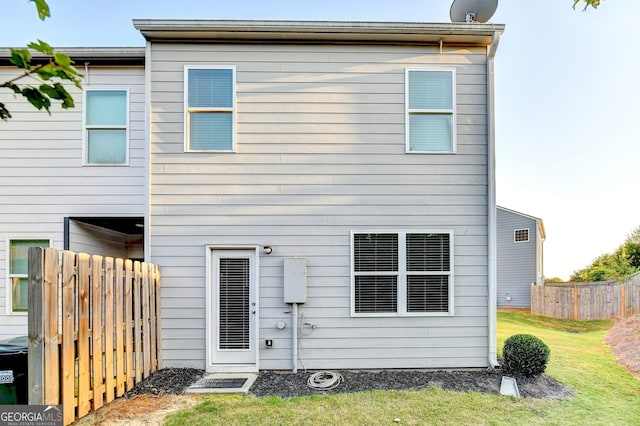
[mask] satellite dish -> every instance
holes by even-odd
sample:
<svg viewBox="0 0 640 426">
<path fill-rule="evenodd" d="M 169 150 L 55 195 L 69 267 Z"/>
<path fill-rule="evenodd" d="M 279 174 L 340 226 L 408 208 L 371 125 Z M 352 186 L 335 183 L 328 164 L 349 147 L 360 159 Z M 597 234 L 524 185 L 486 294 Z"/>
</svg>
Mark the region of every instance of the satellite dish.
<svg viewBox="0 0 640 426">
<path fill-rule="evenodd" d="M 483 23 L 488 21 L 492 17 L 496 10 L 498 5 L 498 0 L 454 0 L 450 9 L 450 17 L 452 22 L 476 22 Z"/>
</svg>

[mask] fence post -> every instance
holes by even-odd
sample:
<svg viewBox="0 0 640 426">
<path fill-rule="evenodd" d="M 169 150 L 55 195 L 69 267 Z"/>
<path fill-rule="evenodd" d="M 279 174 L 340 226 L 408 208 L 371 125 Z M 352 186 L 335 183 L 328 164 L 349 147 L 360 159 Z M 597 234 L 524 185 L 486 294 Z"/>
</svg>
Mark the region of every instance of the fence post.
<svg viewBox="0 0 640 426">
<path fill-rule="evenodd" d="M 621 317 L 625 318 L 626 314 L 626 299 L 625 282 L 621 282 L 623 283 L 620 283 L 620 303 Z"/>
<path fill-rule="evenodd" d="M 573 305 L 574 309 L 573 310 L 573 319 L 578 321 L 579 317 L 579 305 L 578 300 L 579 294 L 577 286 L 574 283 L 573 290 Z"/>
<path fill-rule="evenodd" d="M 59 274 L 60 270 L 59 255 L 58 251 L 54 248 L 49 248 L 44 250 L 44 283 L 43 294 L 44 354 L 44 372 L 43 387 L 44 397 L 43 404 L 52 405 L 56 405 L 60 403 L 60 388 L 59 347 L 60 343 L 58 331 L 59 317 Z"/>
<path fill-rule="evenodd" d="M 44 403 L 43 394 L 43 380 L 44 376 L 43 361 L 43 330 L 44 326 L 43 321 L 43 249 L 39 247 L 30 247 L 28 251 L 28 382 L 29 390 L 28 403 L 31 405 L 41 405 Z"/>
</svg>

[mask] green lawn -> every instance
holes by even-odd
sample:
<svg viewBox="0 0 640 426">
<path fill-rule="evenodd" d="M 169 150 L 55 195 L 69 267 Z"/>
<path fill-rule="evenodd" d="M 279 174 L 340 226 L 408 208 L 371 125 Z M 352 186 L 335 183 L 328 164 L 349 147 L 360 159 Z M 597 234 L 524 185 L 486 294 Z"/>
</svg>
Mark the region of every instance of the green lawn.
<svg viewBox="0 0 640 426">
<path fill-rule="evenodd" d="M 640 425 L 640 382 L 616 364 L 609 347 L 602 343 L 607 330 L 613 323 L 609 321 L 569 321 L 537 317 L 520 312 L 498 312 L 498 348 L 509 335 L 520 333 L 533 334 L 542 339 L 552 350 L 547 373 L 577 391 L 575 396 L 562 401 L 546 401 L 496 396 L 474 393 L 457 393 L 432 389 L 424 391 L 377 391 L 352 394 L 341 394 L 283 399 L 275 397 L 257 398 L 253 396 L 202 396 L 198 405 L 169 416 L 166 420 L 166 425 L 246 425 L 317 425 L 321 424 L 350 425 L 411 424 L 466 425 L 635 425 Z"/>
</svg>

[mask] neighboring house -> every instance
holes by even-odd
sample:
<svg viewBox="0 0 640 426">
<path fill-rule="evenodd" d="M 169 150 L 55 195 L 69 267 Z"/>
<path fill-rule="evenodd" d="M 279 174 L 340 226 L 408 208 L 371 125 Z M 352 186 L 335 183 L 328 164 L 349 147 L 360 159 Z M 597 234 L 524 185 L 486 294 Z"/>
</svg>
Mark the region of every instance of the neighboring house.
<svg viewBox="0 0 640 426">
<path fill-rule="evenodd" d="M 134 25 L 147 40 L 145 59 L 148 163 L 145 195 L 135 199 L 146 204 L 132 209 L 145 217 L 145 258 L 161 266 L 163 366 L 198 367 L 213 371 L 240 371 L 341 368 L 448 368 L 485 367 L 496 363 L 496 301 L 493 62 L 503 25 L 284 21 L 134 20 Z M 88 216 L 92 213 L 68 213 L 67 201 L 60 201 L 61 216 Z M 104 173 L 112 168 L 84 167 L 85 173 Z M 100 188 L 85 196 L 92 200 Z"/>
<path fill-rule="evenodd" d="M 0 97 L 14 117 L 0 125 L 0 339 L 27 334 L 27 293 L 26 289 L 27 247 L 32 245 L 49 246 L 114 256 L 143 258 L 143 227 L 146 208 L 146 177 L 144 48 L 76 48 L 63 50 L 75 60 L 76 65 L 83 74 L 84 91 L 72 90 L 76 107 L 69 110 L 53 107 L 51 115 L 34 109 L 23 97 L 16 97 L 7 90 L 0 91 Z M 8 63 L 9 50 L 0 50 L 0 82 L 19 76 L 21 71 Z M 32 83 L 36 80 L 23 79 L 22 83 Z"/>
<path fill-rule="evenodd" d="M 543 262 L 543 242 L 546 236 L 542 219 L 497 206 L 497 262 L 498 266 L 497 283 L 497 302 L 499 307 L 530 307 L 531 300 L 530 289 L 531 284 L 544 285 Z"/>
</svg>

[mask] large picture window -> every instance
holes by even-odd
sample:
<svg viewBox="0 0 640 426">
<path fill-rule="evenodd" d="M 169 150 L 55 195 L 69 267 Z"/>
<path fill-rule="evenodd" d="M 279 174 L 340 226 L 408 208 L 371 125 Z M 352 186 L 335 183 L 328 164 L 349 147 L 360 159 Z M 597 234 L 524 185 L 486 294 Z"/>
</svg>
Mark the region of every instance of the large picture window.
<svg viewBox="0 0 640 426">
<path fill-rule="evenodd" d="M 408 69 L 406 73 L 406 136 L 407 152 L 416 153 L 451 153 L 456 152 L 455 79 L 455 69 Z"/>
<path fill-rule="evenodd" d="M 86 89 L 85 94 L 85 164 L 90 165 L 128 165 L 128 125 L 129 121 L 128 100 L 128 90 L 102 89 Z"/>
<path fill-rule="evenodd" d="M 10 239 L 8 242 L 8 281 L 10 290 L 8 294 L 10 302 L 7 307 L 10 307 L 10 313 L 26 313 L 28 309 L 28 248 L 34 246 L 45 248 L 50 247 L 50 240 L 46 239 Z"/>
<path fill-rule="evenodd" d="M 235 69 L 231 67 L 199 67 L 185 66 L 185 151 L 222 151 L 232 152 L 235 148 Z"/>
<path fill-rule="evenodd" d="M 413 231 L 387 232 L 352 232 L 352 313 L 356 316 L 446 315 L 453 315 L 453 234 L 450 230 L 445 232 Z"/>
</svg>

